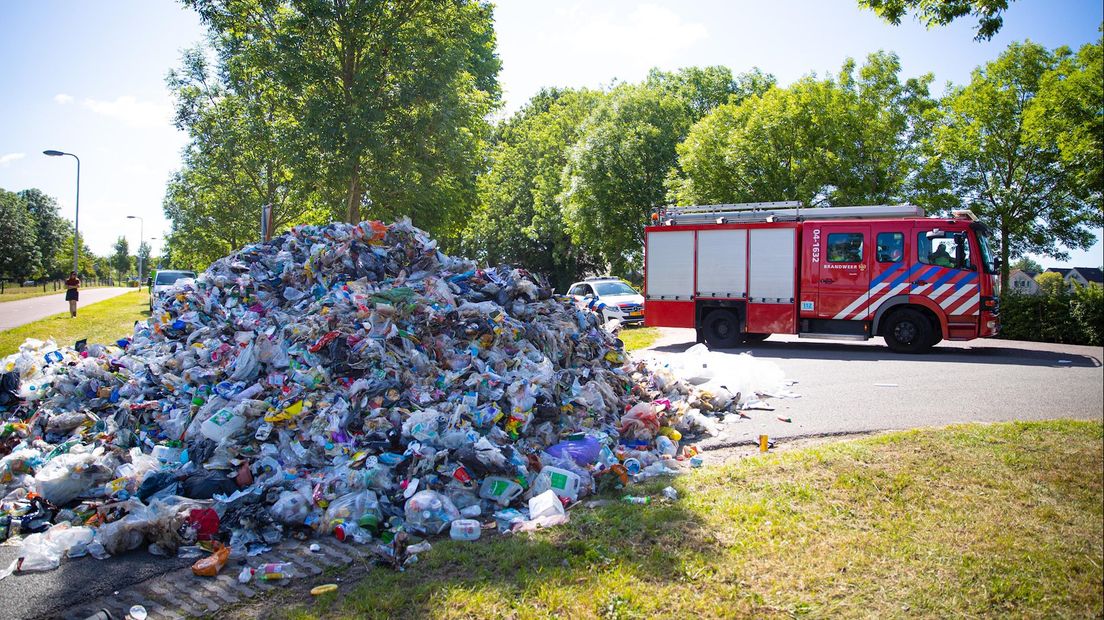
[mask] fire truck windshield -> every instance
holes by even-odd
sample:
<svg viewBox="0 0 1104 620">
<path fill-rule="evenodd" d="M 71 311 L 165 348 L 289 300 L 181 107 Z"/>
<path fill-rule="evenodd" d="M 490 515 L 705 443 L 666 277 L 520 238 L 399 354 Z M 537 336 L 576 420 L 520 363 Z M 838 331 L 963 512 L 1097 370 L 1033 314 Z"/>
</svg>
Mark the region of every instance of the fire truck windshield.
<svg viewBox="0 0 1104 620">
<path fill-rule="evenodd" d="M 998 271 L 988 243 L 988 237 L 979 230 L 976 235 L 979 247 L 981 263 L 986 273 L 993 274 L 997 273 Z"/>
</svg>

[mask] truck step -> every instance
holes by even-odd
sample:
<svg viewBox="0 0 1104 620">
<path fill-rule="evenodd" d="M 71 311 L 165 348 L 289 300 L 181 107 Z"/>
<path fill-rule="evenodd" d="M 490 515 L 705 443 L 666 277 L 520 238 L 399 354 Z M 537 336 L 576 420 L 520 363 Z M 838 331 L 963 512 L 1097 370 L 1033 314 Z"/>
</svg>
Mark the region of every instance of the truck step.
<svg viewBox="0 0 1104 620">
<path fill-rule="evenodd" d="M 805 338 L 832 340 L 863 341 L 867 340 L 871 337 L 865 335 L 837 334 L 825 333 L 799 333 L 798 338 Z"/>
</svg>

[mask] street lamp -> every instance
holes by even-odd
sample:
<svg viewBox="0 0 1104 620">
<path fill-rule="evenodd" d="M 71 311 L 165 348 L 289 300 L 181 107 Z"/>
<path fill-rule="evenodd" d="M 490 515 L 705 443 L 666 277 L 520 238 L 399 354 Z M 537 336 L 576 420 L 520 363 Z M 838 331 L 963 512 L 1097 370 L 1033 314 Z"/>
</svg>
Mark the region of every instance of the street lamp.
<svg viewBox="0 0 1104 620">
<path fill-rule="evenodd" d="M 76 201 L 74 223 L 74 237 L 73 260 L 73 271 L 78 273 L 79 245 L 79 192 L 80 170 L 80 160 L 75 154 L 54 150 L 46 150 L 42 152 L 48 156 L 71 156 L 76 159 L 77 165 Z"/>
<path fill-rule="evenodd" d="M 138 276 L 139 284 L 142 280 L 143 272 L 143 259 L 141 253 L 142 246 L 144 242 L 143 235 L 144 237 L 144 221 L 142 217 L 138 216 L 128 215 L 126 219 L 138 219 L 140 222 L 140 243 L 137 250 L 139 272 Z"/>
</svg>

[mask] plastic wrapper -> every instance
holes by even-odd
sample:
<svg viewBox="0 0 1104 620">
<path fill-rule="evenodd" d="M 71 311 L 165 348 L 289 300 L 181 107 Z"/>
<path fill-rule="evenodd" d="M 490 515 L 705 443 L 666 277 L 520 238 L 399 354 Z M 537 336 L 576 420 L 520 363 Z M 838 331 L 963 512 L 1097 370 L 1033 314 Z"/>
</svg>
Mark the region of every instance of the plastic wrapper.
<svg viewBox="0 0 1104 620">
<path fill-rule="evenodd" d="M 448 497 L 433 491 L 420 491 L 407 500 L 405 507 L 406 522 L 413 530 L 428 534 L 438 534 L 448 527 L 451 522 L 461 517 L 459 512 Z"/>
</svg>

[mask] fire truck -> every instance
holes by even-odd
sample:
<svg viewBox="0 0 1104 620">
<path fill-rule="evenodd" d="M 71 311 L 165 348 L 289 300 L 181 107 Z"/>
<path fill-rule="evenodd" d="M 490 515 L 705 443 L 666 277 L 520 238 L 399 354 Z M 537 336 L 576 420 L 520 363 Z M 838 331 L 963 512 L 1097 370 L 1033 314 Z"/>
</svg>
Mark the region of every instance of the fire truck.
<svg viewBox="0 0 1104 620">
<path fill-rule="evenodd" d="M 698 341 L 720 349 L 765 339 L 772 334 L 795 334 L 803 338 L 862 340 L 881 335 L 891 349 L 901 352 L 923 352 L 943 340 L 966 340 L 997 335 L 1000 329 L 997 290 L 998 265 L 990 253 L 987 228 L 969 211 L 954 211 L 951 217 L 926 217 L 923 209 L 910 205 L 805 207 L 797 201 L 665 208 L 655 213 L 645 231 L 645 325 L 697 329 Z"/>
</svg>

